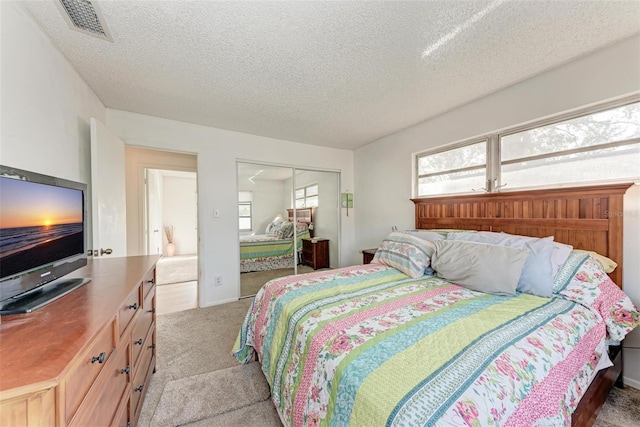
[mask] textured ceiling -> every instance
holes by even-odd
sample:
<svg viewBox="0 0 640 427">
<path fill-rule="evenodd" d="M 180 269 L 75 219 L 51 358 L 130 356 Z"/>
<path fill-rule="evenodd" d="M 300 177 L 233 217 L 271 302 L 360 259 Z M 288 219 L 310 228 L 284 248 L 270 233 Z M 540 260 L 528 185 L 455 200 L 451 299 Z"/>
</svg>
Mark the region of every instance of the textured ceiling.
<svg viewBox="0 0 640 427">
<path fill-rule="evenodd" d="M 605 46 L 640 32 L 640 1 L 545 1 L 355 1 L 97 1 L 115 42 L 111 43 L 69 29 L 54 1 L 21 1 L 107 107 L 247 133 L 319 145 L 353 149 Z"/>
</svg>

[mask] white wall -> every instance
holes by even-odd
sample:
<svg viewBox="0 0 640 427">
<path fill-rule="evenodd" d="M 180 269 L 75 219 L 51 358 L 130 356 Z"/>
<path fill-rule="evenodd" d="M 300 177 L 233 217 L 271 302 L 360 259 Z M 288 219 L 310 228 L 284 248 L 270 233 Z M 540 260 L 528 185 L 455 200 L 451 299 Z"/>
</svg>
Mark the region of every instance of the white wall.
<svg viewBox="0 0 640 427">
<path fill-rule="evenodd" d="M 173 236 L 177 255 L 190 254 L 197 254 L 197 186 L 196 175 L 194 172 L 192 177 L 179 177 L 163 175 L 162 181 L 163 195 L 163 207 L 162 212 L 164 226 L 173 226 L 174 231 Z M 165 236 L 164 244 L 168 243 Z"/>
<path fill-rule="evenodd" d="M 354 154 L 355 176 L 358 217 L 356 224 L 356 247 L 360 249 L 377 246 L 395 224 L 401 229 L 414 228 L 414 204 L 409 200 L 412 196 L 412 154 L 434 147 L 466 139 L 635 92 L 640 91 L 640 36 L 636 36 L 480 99 L 357 149 Z M 640 241 L 640 217 L 638 206 L 640 199 L 638 188 L 633 188 L 625 198 L 624 251 L 625 267 L 623 280 L 626 292 L 632 296 L 636 305 L 640 306 Z M 626 349 L 625 354 L 625 374 L 630 384 L 640 387 L 640 350 Z M 637 347 L 640 335 L 639 327 L 629 338 L 627 345 Z"/>
<path fill-rule="evenodd" d="M 23 8 L 14 2 L 0 2 L 0 69 L 2 86 L 0 92 L 0 164 L 90 184 L 90 118 L 94 117 L 105 123 L 106 109 L 97 97 Z M 92 247 L 91 236 L 89 231 L 88 247 Z M 91 217 L 89 213 L 88 218 L 90 228 Z"/>
<path fill-rule="evenodd" d="M 285 165 L 294 165 L 311 168 L 339 170 L 342 174 L 342 185 L 346 188 L 353 188 L 353 152 L 262 137 L 115 110 L 107 109 L 107 124 L 127 145 L 193 153 L 197 154 L 198 186 L 199 198 L 198 212 L 200 236 L 199 249 L 200 274 L 199 289 L 200 306 L 207 306 L 236 300 L 239 296 L 239 258 L 237 214 L 238 186 L 236 182 L 236 161 L 240 160 Z M 341 265 L 356 264 L 361 258 L 354 244 L 354 215 L 342 220 Z M 222 286 L 213 287 L 213 278 L 217 275 L 222 276 Z M 214 208 L 222 212 L 219 218 L 213 218 Z"/>
<path fill-rule="evenodd" d="M 254 184 L 245 179 L 238 183 L 239 191 L 247 191 L 252 193 L 252 226 L 253 228 L 251 232 L 243 232 L 240 234 L 265 234 L 267 225 L 279 214 L 286 218 L 287 212 L 281 208 L 284 204 L 283 197 L 283 188 L 284 182 L 279 180 L 266 180 L 254 179 Z"/>
<path fill-rule="evenodd" d="M 316 208 L 314 220 L 314 237 L 329 239 L 329 251 L 330 265 L 333 269 L 339 266 L 339 238 L 338 234 L 340 209 L 339 208 L 339 198 L 340 194 L 338 188 L 340 178 L 337 173 L 321 171 L 305 171 L 296 175 L 295 180 L 295 187 L 298 188 L 317 183 L 318 185 L 318 207 Z M 287 208 L 291 208 L 294 202 L 289 192 L 289 199 L 287 204 Z M 291 180 L 287 180 L 286 188 L 291 189 Z M 361 263 L 361 258 L 358 258 L 357 263 Z"/>
</svg>

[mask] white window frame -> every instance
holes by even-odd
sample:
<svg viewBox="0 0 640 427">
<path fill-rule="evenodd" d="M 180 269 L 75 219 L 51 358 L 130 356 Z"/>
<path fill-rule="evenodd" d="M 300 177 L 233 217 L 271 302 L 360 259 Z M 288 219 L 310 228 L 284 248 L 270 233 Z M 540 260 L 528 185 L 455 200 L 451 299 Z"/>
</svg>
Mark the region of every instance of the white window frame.
<svg viewBox="0 0 640 427">
<path fill-rule="evenodd" d="M 319 207 L 319 185 L 318 182 L 299 187 L 295 189 L 294 196 L 294 205 L 297 209 L 310 207 Z M 318 204 L 315 206 L 307 206 L 307 199 L 315 196 L 318 200 Z M 310 196 L 307 194 L 310 187 L 318 187 L 318 191 L 313 195 Z M 304 195 L 305 196 L 298 198 L 296 194 L 300 190 L 304 190 Z M 297 203 L 299 200 L 303 200 L 303 206 L 297 208 Z"/>
<path fill-rule="evenodd" d="M 240 228 L 240 225 L 239 227 L 239 231 L 251 231 L 253 230 L 252 225 L 252 218 L 253 212 L 252 201 L 242 201 L 238 202 L 238 204 L 239 209 L 241 206 L 249 205 L 250 215 L 248 216 L 243 216 L 239 214 L 239 219 L 245 218 L 249 218 L 249 228 Z"/>
<path fill-rule="evenodd" d="M 414 191 L 415 197 L 439 197 L 453 194 L 455 193 L 439 194 L 419 194 L 419 178 L 436 174 L 419 174 L 419 162 L 421 158 L 486 141 L 486 174 L 485 187 L 478 189 L 469 189 L 468 194 L 477 191 L 481 191 L 490 193 L 510 190 L 501 180 L 501 168 L 503 164 L 508 164 L 522 162 L 524 158 L 515 159 L 502 162 L 500 150 L 502 137 L 558 123 L 635 103 L 640 102 L 640 93 L 617 100 L 603 103 L 580 109 L 508 128 L 502 130 L 434 149 L 421 152 L 414 155 Z M 626 145 L 640 143 L 640 138 L 629 139 L 563 151 L 547 153 L 528 157 L 527 160 L 535 160 L 567 154 L 585 152 Z M 477 167 L 465 168 L 448 171 L 446 173 L 456 172 L 468 169 L 481 168 Z M 599 183 L 603 181 L 585 182 L 576 185 L 585 185 Z M 514 191 L 526 189 L 517 186 Z M 545 188 L 543 187 L 528 187 L 530 188 Z"/>
</svg>

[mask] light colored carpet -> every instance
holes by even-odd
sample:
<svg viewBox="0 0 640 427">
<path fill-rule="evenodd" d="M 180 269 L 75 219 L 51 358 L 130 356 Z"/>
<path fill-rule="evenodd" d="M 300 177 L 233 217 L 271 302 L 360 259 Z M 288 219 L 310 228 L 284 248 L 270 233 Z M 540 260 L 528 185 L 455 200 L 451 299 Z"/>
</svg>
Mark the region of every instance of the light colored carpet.
<svg viewBox="0 0 640 427">
<path fill-rule="evenodd" d="M 157 371 L 152 378 L 139 421 L 139 426 L 172 426 L 223 427 L 244 426 L 281 427 L 277 413 L 269 397 L 268 385 L 257 363 L 240 365 L 230 353 L 239 328 L 253 299 L 247 298 L 228 304 L 157 316 Z M 640 418 L 640 391 L 627 386 L 624 390 L 614 388 L 595 423 L 595 427 L 638 427 Z"/>
<path fill-rule="evenodd" d="M 269 401 L 270 393 L 268 385 L 262 374 L 258 363 L 254 362 L 244 366 L 240 365 L 233 367 L 168 382 L 165 387 L 156 410 L 151 421 L 151 425 L 159 427 L 168 427 L 182 425 L 201 420 L 214 418 L 225 413 L 238 410 L 256 404 Z"/>
</svg>

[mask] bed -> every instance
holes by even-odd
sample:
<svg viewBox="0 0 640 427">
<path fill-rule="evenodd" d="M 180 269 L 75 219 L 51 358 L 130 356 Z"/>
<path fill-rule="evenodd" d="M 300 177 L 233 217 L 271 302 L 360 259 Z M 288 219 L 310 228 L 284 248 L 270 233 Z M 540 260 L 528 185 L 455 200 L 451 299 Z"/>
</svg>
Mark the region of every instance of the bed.
<svg viewBox="0 0 640 427">
<path fill-rule="evenodd" d="M 293 268 L 293 263 L 299 261 L 299 255 L 302 249 L 302 240 L 311 237 L 309 226 L 313 223 L 313 217 L 314 209 L 310 208 L 297 209 L 295 217 L 293 211 L 289 208 L 287 221 L 275 221 L 267 227 L 267 234 L 244 236 L 240 236 L 240 269 L 241 273 L 288 268 Z M 296 225 L 294 235 L 294 222 Z"/>
<path fill-rule="evenodd" d="M 431 258 L 439 273 L 446 270 L 443 248 L 459 245 L 458 230 L 475 230 L 537 237 L 554 236 L 557 242 L 597 252 L 614 260 L 618 265 L 609 278 L 593 255 L 570 250 L 553 277 L 551 298 L 520 292 L 510 295 L 480 292 L 433 275 L 414 275 L 393 264 L 376 263 L 277 279 L 264 285 L 251 306 L 234 347 L 234 354 L 243 364 L 257 358 L 270 385 L 273 399 L 284 425 L 591 425 L 611 386 L 621 375 L 621 353 L 609 360 L 607 342 L 621 340 L 638 322 L 638 311 L 611 279 L 622 281 L 622 197 L 629 185 L 606 186 L 414 200 L 416 229 L 455 229 L 454 238 L 437 241 L 438 253 Z M 508 248 L 509 255 L 519 259 L 509 264 L 525 265 L 531 251 Z"/>
</svg>

